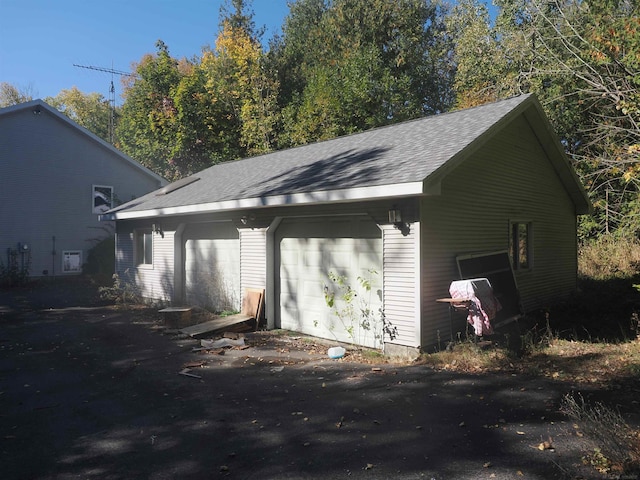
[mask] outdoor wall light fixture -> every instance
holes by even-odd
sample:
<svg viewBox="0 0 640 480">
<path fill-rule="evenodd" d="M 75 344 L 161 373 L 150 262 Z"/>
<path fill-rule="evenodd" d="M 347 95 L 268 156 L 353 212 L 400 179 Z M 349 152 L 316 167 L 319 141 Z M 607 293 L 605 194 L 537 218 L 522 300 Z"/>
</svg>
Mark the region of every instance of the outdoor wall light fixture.
<svg viewBox="0 0 640 480">
<path fill-rule="evenodd" d="M 253 215 L 245 216 L 247 215 L 243 216 L 242 216 L 240 220 L 243 225 L 247 225 L 255 220 L 255 216 Z"/>
<path fill-rule="evenodd" d="M 402 235 L 406 236 L 410 233 L 410 228 L 409 224 L 403 221 L 402 214 L 401 210 L 397 206 L 393 206 L 388 213 L 389 223 L 392 223 L 402 234 Z"/>
<path fill-rule="evenodd" d="M 36 115 L 40 115 L 41 113 L 41 111 L 40 106 L 36 106 L 33 110 L 33 114 Z"/>
<path fill-rule="evenodd" d="M 152 224 L 152 231 L 157 234 L 159 234 L 163 239 L 164 237 L 164 233 L 161 225 L 159 223 L 157 224 Z"/>
</svg>

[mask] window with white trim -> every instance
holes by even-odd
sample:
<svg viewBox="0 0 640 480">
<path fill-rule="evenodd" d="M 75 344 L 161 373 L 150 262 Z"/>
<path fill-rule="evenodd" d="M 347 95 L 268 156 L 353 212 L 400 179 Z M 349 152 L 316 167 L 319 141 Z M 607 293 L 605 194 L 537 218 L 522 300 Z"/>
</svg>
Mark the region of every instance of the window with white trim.
<svg viewBox="0 0 640 480">
<path fill-rule="evenodd" d="M 135 230 L 135 249 L 134 253 L 135 257 L 136 265 L 141 266 L 151 266 L 153 263 L 153 237 L 152 228 L 140 229 Z"/>
<path fill-rule="evenodd" d="M 82 251 L 78 250 L 68 251 L 70 250 L 66 250 L 62 252 L 62 273 L 82 273 Z"/>
<path fill-rule="evenodd" d="M 510 222 L 509 245 L 509 253 L 514 270 L 524 270 L 532 268 L 532 224 L 529 222 Z"/>
</svg>

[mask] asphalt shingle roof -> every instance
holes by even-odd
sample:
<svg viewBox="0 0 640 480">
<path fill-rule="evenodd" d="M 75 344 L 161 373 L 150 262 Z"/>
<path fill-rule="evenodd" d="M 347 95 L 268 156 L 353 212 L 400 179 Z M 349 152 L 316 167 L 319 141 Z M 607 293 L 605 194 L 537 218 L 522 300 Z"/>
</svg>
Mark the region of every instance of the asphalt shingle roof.
<svg viewBox="0 0 640 480">
<path fill-rule="evenodd" d="M 529 100 L 531 95 L 522 95 L 505 100 L 464 110 L 422 118 L 316 143 L 235 161 L 215 165 L 194 175 L 198 180 L 165 195 L 150 194 L 128 203 L 113 211 L 136 212 L 237 200 L 366 187 L 422 182 L 447 162 L 485 134 L 502 119 Z"/>
</svg>

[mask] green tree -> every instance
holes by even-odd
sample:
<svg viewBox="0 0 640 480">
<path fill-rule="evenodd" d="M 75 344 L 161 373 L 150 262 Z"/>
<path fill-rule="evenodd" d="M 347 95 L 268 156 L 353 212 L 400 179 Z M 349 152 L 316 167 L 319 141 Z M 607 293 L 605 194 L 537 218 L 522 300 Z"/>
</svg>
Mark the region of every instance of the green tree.
<svg viewBox="0 0 640 480">
<path fill-rule="evenodd" d="M 478 0 L 462 0 L 455 5 L 446 20 L 447 30 L 454 44 L 453 53 L 453 61 L 456 69 L 454 82 L 455 104 L 456 108 L 467 108 L 498 100 L 507 96 L 514 90 L 513 76 L 514 70 L 509 59 L 509 52 L 505 51 L 504 44 L 500 42 L 499 36 L 491 24 L 491 20 L 486 4 Z"/>
<path fill-rule="evenodd" d="M 217 109 L 217 105 L 208 93 L 206 87 L 207 79 L 205 71 L 198 65 L 192 65 L 181 79 L 177 86 L 172 89 L 172 98 L 175 108 L 176 135 L 172 148 L 171 155 L 182 167 L 181 175 L 185 175 L 196 172 L 228 158 L 227 143 L 224 138 L 224 132 L 219 131 L 221 124 L 220 119 L 224 113 Z"/>
<path fill-rule="evenodd" d="M 188 163 L 183 164 L 184 157 L 175 156 L 179 128 L 177 120 L 178 112 L 174 102 L 173 93 L 184 75 L 178 67 L 178 61 L 170 56 L 168 48 L 161 40 L 156 43 L 157 53 L 154 55 L 146 55 L 135 67 L 136 77 L 131 85 L 126 88 L 123 94 L 125 100 L 122 109 L 122 116 L 118 124 L 117 133 L 120 149 L 147 167 L 168 179 L 176 179 L 192 173 Z"/>
<path fill-rule="evenodd" d="M 451 70 L 445 54 L 449 48 L 442 23 L 444 11 L 440 5 L 422 0 L 338 0 L 331 2 L 316 0 L 302 0 L 292 5 L 289 15 L 285 21 L 283 37 L 273 45 L 281 81 L 280 105 L 283 109 L 284 128 L 279 145 L 286 146 L 309 142 L 446 110 L 451 102 L 450 88 Z"/>
<path fill-rule="evenodd" d="M 638 86 L 640 82 L 640 8 L 637 1 L 618 1 L 591 2 L 572 0 L 524 0 L 520 1 L 502 0 L 503 9 L 499 19 L 503 41 L 520 47 L 511 49 L 529 60 L 519 65 L 519 88 L 537 93 L 590 193 L 596 207 L 595 216 L 583 224 L 589 227 L 584 234 L 617 231 L 636 234 L 640 229 L 639 173 L 640 125 Z"/>
<path fill-rule="evenodd" d="M 70 89 L 60 91 L 55 97 L 47 97 L 45 101 L 77 123 L 108 142 L 111 142 L 111 132 L 116 120 L 115 116 L 116 112 L 111 109 L 110 102 L 99 93 L 95 93 L 84 94 L 75 86 Z"/>
<path fill-rule="evenodd" d="M 253 26 L 252 13 L 245 14 L 245 1 L 237 0 L 232 3 L 236 10 L 221 21 L 221 30 L 217 38 L 214 50 L 208 50 L 204 52 L 201 64 L 207 75 L 207 91 L 220 110 L 224 112 L 221 131 L 225 131 L 228 142 L 226 150 L 229 159 L 248 154 L 257 154 L 272 151 L 278 116 L 277 95 L 278 83 L 267 67 L 263 50 Z"/>
</svg>

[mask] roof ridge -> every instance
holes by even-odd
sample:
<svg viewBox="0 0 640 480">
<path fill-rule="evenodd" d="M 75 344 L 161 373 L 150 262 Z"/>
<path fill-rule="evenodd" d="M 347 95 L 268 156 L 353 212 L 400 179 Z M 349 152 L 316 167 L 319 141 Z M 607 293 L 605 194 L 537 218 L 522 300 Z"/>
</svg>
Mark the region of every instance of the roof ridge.
<svg viewBox="0 0 640 480">
<path fill-rule="evenodd" d="M 227 164 L 235 164 L 239 162 L 252 160 L 282 152 L 295 150 L 308 147 L 314 145 L 320 145 L 342 139 L 346 139 L 365 134 L 370 134 L 387 129 L 437 118 L 458 114 L 462 112 L 469 112 L 479 109 L 493 107 L 522 96 L 523 101 L 534 94 L 527 93 L 525 94 L 520 94 L 498 100 L 494 102 L 489 102 L 476 106 L 427 115 L 390 124 L 382 125 L 365 130 L 346 134 L 293 146 L 245 157 L 237 158 L 230 160 L 217 163 L 206 168 L 205 170 Z"/>
</svg>

